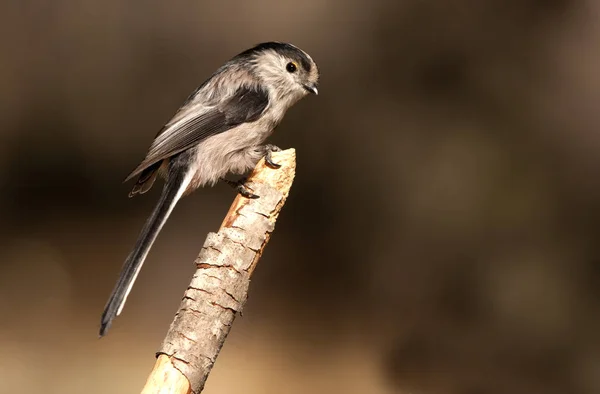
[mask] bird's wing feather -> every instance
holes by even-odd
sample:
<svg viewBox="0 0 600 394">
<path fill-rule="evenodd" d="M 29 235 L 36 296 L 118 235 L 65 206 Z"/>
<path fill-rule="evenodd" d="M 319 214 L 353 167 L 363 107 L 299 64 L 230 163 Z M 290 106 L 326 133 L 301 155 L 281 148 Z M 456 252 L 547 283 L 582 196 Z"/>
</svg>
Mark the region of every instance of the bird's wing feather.
<svg viewBox="0 0 600 394">
<path fill-rule="evenodd" d="M 173 119 L 163 127 L 151 145 L 145 159 L 140 164 L 125 180 L 129 180 L 140 173 L 145 169 L 160 161 L 190 148 L 209 137 L 226 131 L 240 124 L 257 120 L 267 106 L 269 101 L 267 92 L 259 88 L 241 87 L 230 98 L 216 105 L 208 107 L 196 103 L 192 100 L 179 110 Z"/>
</svg>

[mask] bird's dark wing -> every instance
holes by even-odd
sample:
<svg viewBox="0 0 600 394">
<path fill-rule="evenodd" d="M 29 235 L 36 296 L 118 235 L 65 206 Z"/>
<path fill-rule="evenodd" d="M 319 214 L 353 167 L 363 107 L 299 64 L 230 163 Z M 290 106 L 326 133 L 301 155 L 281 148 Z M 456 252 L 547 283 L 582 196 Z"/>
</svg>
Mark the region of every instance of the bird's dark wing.
<svg viewBox="0 0 600 394">
<path fill-rule="evenodd" d="M 167 158 L 192 147 L 208 137 L 224 132 L 240 124 L 257 120 L 267 106 L 269 101 L 267 92 L 262 89 L 245 87 L 240 89 L 228 99 L 217 105 L 208 107 L 189 101 L 161 131 L 154 140 L 144 160 L 126 179 L 126 181 L 139 174 L 146 169 Z"/>
</svg>

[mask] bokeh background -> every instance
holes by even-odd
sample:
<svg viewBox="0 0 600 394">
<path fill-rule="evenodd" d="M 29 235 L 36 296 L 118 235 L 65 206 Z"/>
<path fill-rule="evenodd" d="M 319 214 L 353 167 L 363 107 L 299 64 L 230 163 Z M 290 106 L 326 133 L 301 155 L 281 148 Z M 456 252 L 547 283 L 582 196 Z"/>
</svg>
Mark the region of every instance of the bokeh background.
<svg viewBox="0 0 600 394">
<path fill-rule="evenodd" d="M 193 271 L 193 261 L 208 231 L 216 231 L 235 194 L 226 184 L 199 191 L 179 204 L 150 254 L 125 309 L 106 338 L 97 340 L 99 317 L 122 264 L 161 189 L 128 200 L 131 185 L 120 182 L 143 157 L 153 137 L 193 89 L 229 57 L 266 39 L 292 42 L 309 52 L 321 67 L 320 96 L 306 98 L 291 110 L 271 141 L 280 146 L 298 149 L 298 174 L 290 197 L 254 278 L 243 317 L 238 318 L 209 379 L 205 393 L 364 393 L 375 394 L 600 393 L 600 130 L 600 3 L 593 0 L 380 0 L 226 1 L 4 0 L 0 6 L 0 393 L 132 393 L 140 390 Z"/>
</svg>

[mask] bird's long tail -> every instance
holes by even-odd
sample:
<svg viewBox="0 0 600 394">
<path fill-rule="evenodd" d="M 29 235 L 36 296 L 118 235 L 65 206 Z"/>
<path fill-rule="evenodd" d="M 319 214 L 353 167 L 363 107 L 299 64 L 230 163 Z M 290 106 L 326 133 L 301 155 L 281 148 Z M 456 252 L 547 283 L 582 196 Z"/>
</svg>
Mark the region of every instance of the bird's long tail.
<svg viewBox="0 0 600 394">
<path fill-rule="evenodd" d="M 190 182 L 190 178 L 189 174 L 183 171 L 175 171 L 171 170 L 167 181 L 164 186 L 161 196 L 154 210 L 142 229 L 134 248 L 126 260 L 124 264 L 117 283 L 106 305 L 101 318 L 100 337 L 104 336 L 108 330 L 114 318 L 120 314 L 133 285 L 148 253 L 164 224 L 178 201 L 182 197 Z"/>
</svg>

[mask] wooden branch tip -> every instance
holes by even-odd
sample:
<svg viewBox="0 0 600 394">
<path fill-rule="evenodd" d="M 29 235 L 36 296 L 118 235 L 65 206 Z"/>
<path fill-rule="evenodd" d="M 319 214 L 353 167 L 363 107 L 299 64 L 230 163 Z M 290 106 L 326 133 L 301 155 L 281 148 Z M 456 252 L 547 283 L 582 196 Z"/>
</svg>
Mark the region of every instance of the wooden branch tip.
<svg viewBox="0 0 600 394">
<path fill-rule="evenodd" d="M 179 308 L 158 352 L 158 357 L 141 394 L 197 394 L 201 392 L 234 321 L 236 313 L 241 311 L 246 300 L 251 276 L 274 229 L 275 223 L 287 198 L 295 176 L 296 162 L 295 149 L 272 153 L 272 160 L 282 167 L 275 169 L 268 166 L 262 158 L 250 175 L 246 184 L 259 198 L 250 199 L 237 195 L 217 233 L 209 233 L 196 260 L 197 269 L 184 295 Z"/>
</svg>

